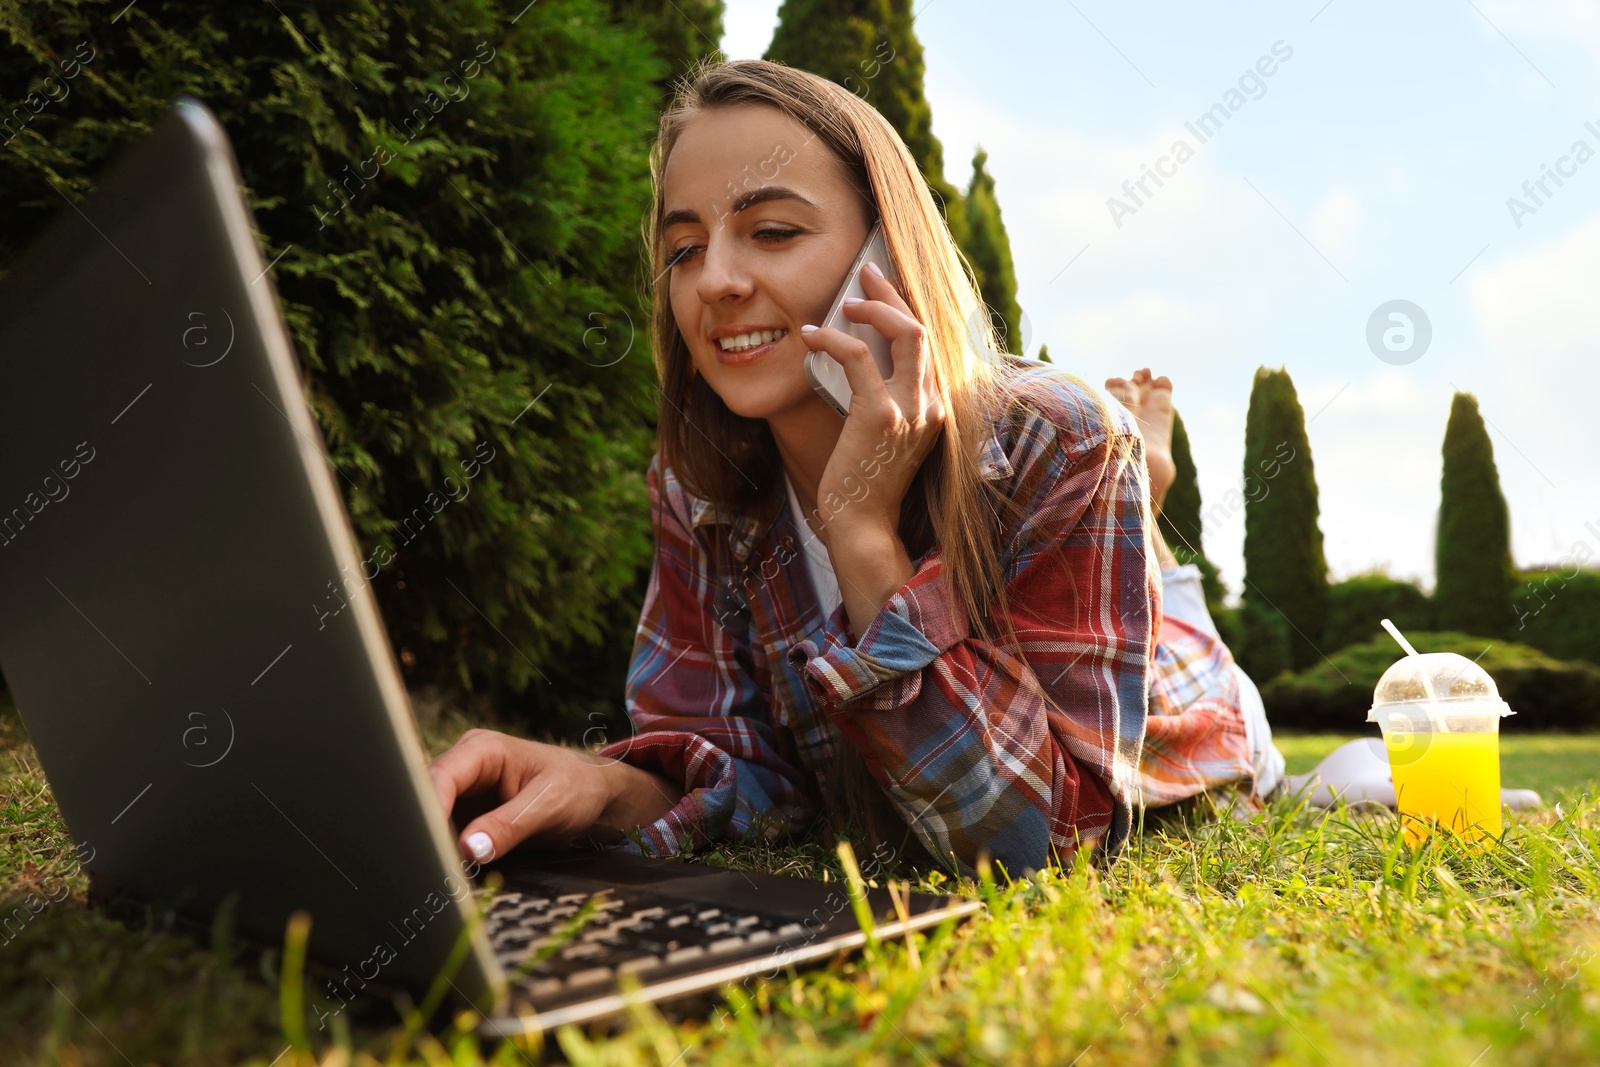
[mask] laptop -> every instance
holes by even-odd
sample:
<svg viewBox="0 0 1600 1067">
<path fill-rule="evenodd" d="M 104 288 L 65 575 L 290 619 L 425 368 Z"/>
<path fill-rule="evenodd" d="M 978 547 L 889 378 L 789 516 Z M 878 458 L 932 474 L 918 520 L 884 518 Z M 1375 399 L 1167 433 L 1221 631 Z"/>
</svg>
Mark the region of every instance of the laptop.
<svg viewBox="0 0 1600 1067">
<path fill-rule="evenodd" d="M 321 1018 L 368 994 L 403 991 L 416 1003 L 477 1010 L 484 1035 L 505 1035 L 600 1018 L 625 1008 L 628 997 L 654 1001 L 717 989 L 851 949 L 867 938 L 841 885 L 577 847 L 549 853 L 518 849 L 483 868 L 459 856 L 455 829 L 437 803 L 405 688 L 375 600 L 365 586 L 334 613 L 328 591 L 361 565 L 339 482 L 311 413 L 227 139 L 215 117 L 198 101 L 181 97 L 158 126 L 105 172 L 92 195 L 68 205 L 0 281 L 0 637 L 0 665 L 83 863 L 96 905 L 158 925 L 206 929 L 225 909 L 240 936 L 262 947 L 282 946 L 291 914 L 310 913 L 308 999 Z M 895 936 L 976 911 L 978 901 L 873 890 L 866 897 L 880 936 Z"/>
</svg>

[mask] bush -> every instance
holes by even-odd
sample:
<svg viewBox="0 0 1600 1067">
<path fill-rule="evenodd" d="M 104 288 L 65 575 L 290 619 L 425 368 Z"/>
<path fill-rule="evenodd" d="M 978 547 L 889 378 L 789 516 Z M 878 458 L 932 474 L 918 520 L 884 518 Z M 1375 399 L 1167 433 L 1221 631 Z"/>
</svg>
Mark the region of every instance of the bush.
<svg viewBox="0 0 1600 1067">
<path fill-rule="evenodd" d="M 1237 621 L 1240 642 L 1231 648 L 1240 667 L 1258 683 L 1272 679 L 1292 669 L 1291 652 L 1291 628 L 1289 623 L 1275 608 L 1247 599 L 1238 610 Z"/>
<path fill-rule="evenodd" d="M 1516 714 L 1503 720 L 1501 729 L 1518 732 L 1549 730 L 1590 730 L 1600 728 L 1600 667 L 1587 663 L 1558 661 L 1529 646 L 1450 632 L 1417 632 L 1407 636 L 1423 652 L 1454 652 L 1477 660 L 1497 684 L 1500 693 Z M 1270 723 L 1275 727 L 1348 732 L 1363 730 L 1375 687 L 1384 671 L 1403 653 L 1386 634 L 1383 638 L 1347 647 L 1308 670 L 1274 679 L 1260 686 Z"/>
<path fill-rule="evenodd" d="M 1513 632 L 1518 640 L 1557 658 L 1579 659 L 1600 665 L 1600 571 L 1571 568 L 1523 572 L 1512 603 L 1518 621 Z"/>
<path fill-rule="evenodd" d="M 1241 618 L 1243 608 L 1223 605 L 1209 609 L 1215 626 L 1222 641 L 1236 657 L 1238 653 L 1244 646 L 1244 636 Z"/>
<path fill-rule="evenodd" d="M 1380 624 L 1382 618 L 1390 618 L 1403 633 L 1432 630 L 1435 626 L 1431 601 L 1417 585 L 1380 574 L 1367 574 L 1354 577 L 1330 586 L 1324 605 L 1321 645 L 1323 652 L 1328 655 L 1352 645 L 1387 637 Z"/>
<path fill-rule="evenodd" d="M 211 107 L 229 133 L 306 382 L 364 556 L 387 544 L 394 557 L 372 584 L 408 684 L 519 691 L 600 646 L 600 661 L 631 642 L 633 621 L 608 606 L 635 591 L 651 550 L 643 473 L 653 451 L 653 374 L 643 332 L 620 359 L 647 316 L 640 296 L 639 217 L 648 200 L 647 150 L 655 128 L 658 81 L 668 73 L 644 34 L 617 22 L 598 0 L 546 0 L 511 26 L 501 9 L 472 0 L 254 4 L 144 0 L 113 19 L 102 3 L 27 0 L 12 5 L 0 31 L 0 98 L 10 108 L 75 62 L 70 94 L 25 111 L 25 128 L 8 128 L 0 163 L 0 269 L 70 200 L 87 194 L 104 165 L 166 114 L 174 95 L 190 92 Z M 491 454 L 475 484 L 412 539 L 400 533 L 477 444 Z M 620 700 L 621 675 L 606 683 Z"/>
</svg>

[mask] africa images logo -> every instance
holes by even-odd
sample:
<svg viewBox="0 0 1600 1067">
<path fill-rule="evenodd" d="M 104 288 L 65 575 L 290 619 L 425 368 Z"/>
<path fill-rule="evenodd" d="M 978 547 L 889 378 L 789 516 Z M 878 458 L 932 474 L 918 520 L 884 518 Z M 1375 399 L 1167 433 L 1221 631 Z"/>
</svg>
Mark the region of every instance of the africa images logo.
<svg viewBox="0 0 1600 1067">
<path fill-rule="evenodd" d="M 1380 304 L 1370 315 L 1366 328 L 1366 338 L 1369 349 L 1381 360 L 1392 365 L 1406 365 L 1417 361 L 1429 348 L 1432 338 L 1431 320 L 1419 305 L 1407 300 L 1397 299 Z"/>
</svg>

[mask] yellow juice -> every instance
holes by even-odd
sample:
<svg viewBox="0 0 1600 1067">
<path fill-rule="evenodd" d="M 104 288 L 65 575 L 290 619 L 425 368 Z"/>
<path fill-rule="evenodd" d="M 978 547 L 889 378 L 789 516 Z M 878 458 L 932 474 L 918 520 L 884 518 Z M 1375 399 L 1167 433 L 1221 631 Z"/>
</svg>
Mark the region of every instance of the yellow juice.
<svg viewBox="0 0 1600 1067">
<path fill-rule="evenodd" d="M 1501 831 L 1500 774 L 1497 732 L 1427 733 L 1389 732 L 1385 737 L 1399 811 L 1405 823 L 1406 842 L 1414 846 L 1426 837 L 1432 823 L 1474 842 L 1498 837 Z"/>
</svg>

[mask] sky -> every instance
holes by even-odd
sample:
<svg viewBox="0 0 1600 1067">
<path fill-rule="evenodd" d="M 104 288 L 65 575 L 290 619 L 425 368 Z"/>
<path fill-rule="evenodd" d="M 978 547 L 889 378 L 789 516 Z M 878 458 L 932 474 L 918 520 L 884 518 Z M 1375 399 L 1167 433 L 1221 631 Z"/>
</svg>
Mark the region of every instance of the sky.
<svg viewBox="0 0 1600 1067">
<path fill-rule="evenodd" d="M 1288 368 L 1305 410 L 1332 578 L 1379 570 L 1431 587 L 1443 433 L 1454 391 L 1473 392 L 1490 427 L 1518 566 L 1553 563 L 1584 545 L 1599 558 L 1600 348 L 1600 7 L 1588 0 L 1429 0 L 1404 6 L 1367 0 L 1117 4 L 1104 0 L 919 0 L 915 27 L 925 52 L 926 91 L 951 182 L 965 189 L 975 147 L 987 150 L 1014 258 L 1027 355 L 1045 343 L 1055 364 L 1097 384 L 1145 365 L 1170 376 L 1190 436 L 1206 513 L 1204 549 L 1236 593 L 1242 581 L 1243 512 L 1228 494 L 1243 487 L 1243 426 L 1253 376 L 1259 366 Z M 732 58 L 758 58 L 770 42 L 779 0 L 728 0 L 723 51 Z"/>
</svg>

